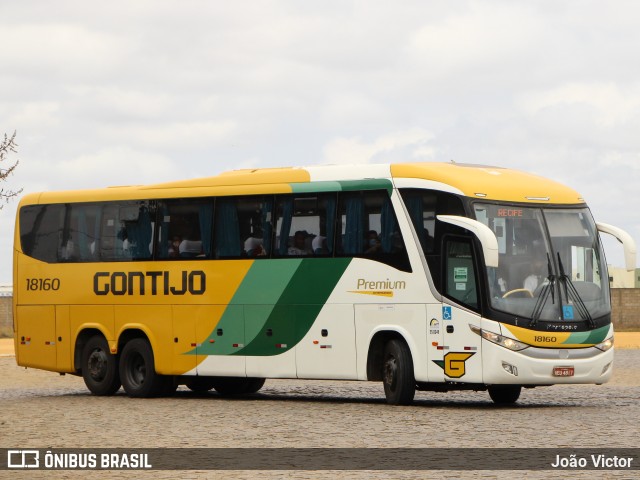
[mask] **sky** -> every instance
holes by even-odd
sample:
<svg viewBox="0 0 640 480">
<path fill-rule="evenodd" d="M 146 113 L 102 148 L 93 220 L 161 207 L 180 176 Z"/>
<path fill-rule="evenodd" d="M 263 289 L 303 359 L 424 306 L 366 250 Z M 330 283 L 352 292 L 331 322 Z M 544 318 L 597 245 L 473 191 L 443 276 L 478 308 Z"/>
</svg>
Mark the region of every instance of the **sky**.
<svg viewBox="0 0 640 480">
<path fill-rule="evenodd" d="M 18 153 L 8 159 L 21 161 L 14 174 L 2 187 L 34 192 L 151 183 L 213 175 L 230 169 L 325 164 L 437 161 L 486 164 L 519 169 L 550 178 L 577 189 L 587 201 L 597 221 L 621 226 L 640 244 L 640 1 L 540 0 L 530 2 L 506 0 L 294 1 L 147 0 L 98 2 L 26 0 L 0 2 L 0 134 L 17 131 Z M 17 200 L 0 209 L 0 283 L 11 283 L 13 229 Z M 623 265 L 622 248 L 613 240 L 605 239 L 608 263 Z"/>
</svg>

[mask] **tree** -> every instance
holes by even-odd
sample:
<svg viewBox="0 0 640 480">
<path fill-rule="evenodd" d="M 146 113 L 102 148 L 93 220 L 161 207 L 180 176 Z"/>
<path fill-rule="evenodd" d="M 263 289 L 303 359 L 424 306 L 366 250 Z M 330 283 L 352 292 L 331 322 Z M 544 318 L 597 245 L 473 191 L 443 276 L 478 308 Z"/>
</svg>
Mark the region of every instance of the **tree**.
<svg viewBox="0 0 640 480">
<path fill-rule="evenodd" d="M 15 132 L 9 137 L 5 132 L 4 139 L 0 144 L 0 164 L 5 161 L 7 157 L 10 153 L 17 153 L 17 143 L 15 142 L 16 132 Z M 8 203 L 10 199 L 18 195 L 22 192 L 22 188 L 16 191 L 10 190 L 5 190 L 4 188 L 0 188 L 0 210 L 3 207 L 2 202 L 4 199 L 4 203 Z M 19 163 L 17 159 L 15 163 L 11 164 L 8 168 L 4 168 L 0 165 L 0 182 L 6 181 L 8 177 L 12 174 Z"/>
</svg>

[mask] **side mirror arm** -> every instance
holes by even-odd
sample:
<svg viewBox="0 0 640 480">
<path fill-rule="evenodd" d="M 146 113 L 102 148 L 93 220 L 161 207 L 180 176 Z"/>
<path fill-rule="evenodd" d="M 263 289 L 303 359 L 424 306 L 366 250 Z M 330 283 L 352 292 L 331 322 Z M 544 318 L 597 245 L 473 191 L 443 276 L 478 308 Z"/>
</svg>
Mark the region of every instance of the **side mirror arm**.
<svg viewBox="0 0 640 480">
<path fill-rule="evenodd" d="M 608 224 L 600 223 L 596 223 L 599 232 L 609 234 L 615 237 L 619 242 L 623 244 L 625 259 L 626 271 L 634 271 L 636 267 L 636 259 L 637 251 L 636 244 L 632 237 L 625 231 L 617 227 Z"/>
<path fill-rule="evenodd" d="M 485 264 L 488 267 L 492 267 L 497 268 L 499 259 L 498 241 L 493 231 L 488 227 L 479 221 L 466 217 L 446 215 L 437 215 L 437 219 L 443 222 L 464 228 L 472 232 L 480 242 L 482 246 Z"/>
</svg>

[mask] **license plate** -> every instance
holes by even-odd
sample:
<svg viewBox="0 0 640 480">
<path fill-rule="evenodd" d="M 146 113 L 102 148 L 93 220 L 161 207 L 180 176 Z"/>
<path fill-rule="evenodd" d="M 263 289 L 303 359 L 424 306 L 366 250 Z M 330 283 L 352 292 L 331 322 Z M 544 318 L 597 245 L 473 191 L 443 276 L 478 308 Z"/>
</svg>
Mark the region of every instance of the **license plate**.
<svg viewBox="0 0 640 480">
<path fill-rule="evenodd" d="M 560 377 L 569 377 L 574 376 L 574 367 L 554 367 L 553 370 L 553 376 Z"/>
</svg>

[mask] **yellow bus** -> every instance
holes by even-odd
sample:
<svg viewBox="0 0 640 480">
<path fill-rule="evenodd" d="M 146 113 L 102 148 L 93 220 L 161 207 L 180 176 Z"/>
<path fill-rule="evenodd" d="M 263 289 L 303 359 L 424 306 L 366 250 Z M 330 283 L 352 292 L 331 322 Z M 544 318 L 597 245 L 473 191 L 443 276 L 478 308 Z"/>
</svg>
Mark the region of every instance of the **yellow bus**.
<svg viewBox="0 0 640 480">
<path fill-rule="evenodd" d="M 198 392 L 214 389 L 224 395 L 256 393 L 268 378 L 361 380 L 382 382 L 388 403 L 411 404 L 416 390 L 445 391 L 462 389 L 487 391 L 496 403 L 515 403 L 522 388 L 572 383 L 605 383 L 612 375 L 613 337 L 607 269 L 598 231 L 612 234 L 624 244 L 627 268 L 635 268 L 635 244 L 629 235 L 614 226 L 595 223 L 582 197 L 574 190 L 544 178 L 504 168 L 462 164 L 418 163 L 406 164 L 261 169 L 231 171 L 218 176 L 153 185 L 30 194 L 22 198 L 16 220 L 14 258 L 14 324 L 17 365 L 82 376 L 93 395 L 112 395 L 121 388 L 131 397 L 170 395 L 181 383 Z"/>
</svg>

